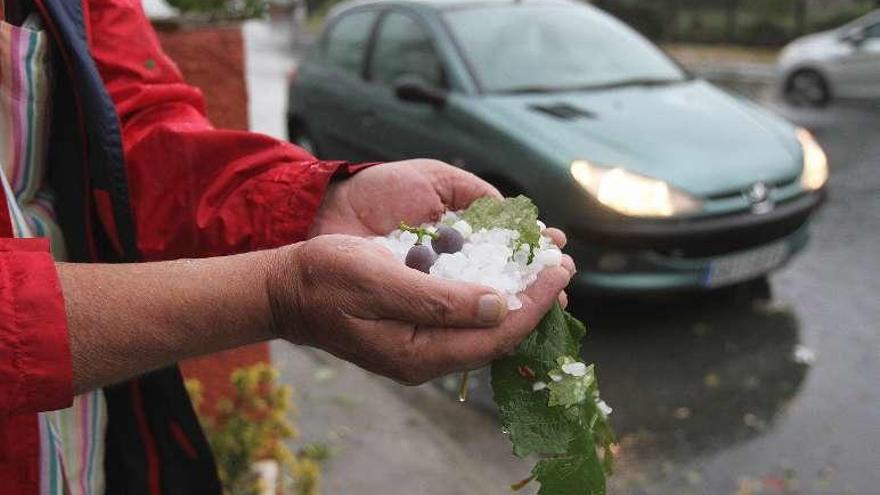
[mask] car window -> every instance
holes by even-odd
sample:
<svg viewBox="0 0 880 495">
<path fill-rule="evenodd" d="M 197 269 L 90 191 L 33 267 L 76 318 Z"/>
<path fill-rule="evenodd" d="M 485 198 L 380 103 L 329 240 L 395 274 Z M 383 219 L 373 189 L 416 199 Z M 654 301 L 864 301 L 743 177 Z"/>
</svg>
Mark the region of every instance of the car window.
<svg viewBox="0 0 880 495">
<path fill-rule="evenodd" d="M 878 23 L 873 25 L 869 26 L 864 30 L 866 38 L 880 38 L 880 23 Z"/>
<path fill-rule="evenodd" d="M 371 58 L 370 74 L 372 79 L 390 85 L 405 76 L 415 76 L 436 87 L 445 87 L 442 65 L 434 49 L 429 36 L 418 22 L 410 16 L 392 11 L 381 22 Z"/>
<path fill-rule="evenodd" d="M 514 2 L 482 5 L 472 8 L 454 9 L 444 13 L 444 17 L 483 90 L 494 92 L 543 91 L 588 89 L 593 87 L 643 81 L 652 82 L 674 82 L 686 80 L 686 74 L 654 45 L 620 22 L 592 8 L 550 3 Z"/>
<path fill-rule="evenodd" d="M 360 75 L 364 57 L 372 29 L 377 16 L 377 11 L 363 11 L 349 14 L 332 24 L 324 39 L 323 46 L 324 59 L 330 65 L 341 69 L 354 75 Z"/>
</svg>

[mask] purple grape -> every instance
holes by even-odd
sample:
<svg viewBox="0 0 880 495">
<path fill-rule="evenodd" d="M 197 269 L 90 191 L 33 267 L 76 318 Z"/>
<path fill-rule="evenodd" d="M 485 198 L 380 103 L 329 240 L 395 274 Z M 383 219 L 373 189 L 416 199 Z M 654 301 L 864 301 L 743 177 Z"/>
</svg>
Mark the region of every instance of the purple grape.
<svg viewBox="0 0 880 495">
<path fill-rule="evenodd" d="M 437 230 L 437 238 L 431 240 L 431 244 L 435 252 L 439 254 L 445 253 L 452 254 L 458 252 L 462 249 L 464 243 L 464 239 L 461 233 L 456 229 L 446 226 L 440 226 Z"/>
<path fill-rule="evenodd" d="M 437 256 L 435 252 L 428 245 L 414 245 L 408 252 L 405 261 L 406 266 L 423 272 L 428 273 Z"/>
</svg>

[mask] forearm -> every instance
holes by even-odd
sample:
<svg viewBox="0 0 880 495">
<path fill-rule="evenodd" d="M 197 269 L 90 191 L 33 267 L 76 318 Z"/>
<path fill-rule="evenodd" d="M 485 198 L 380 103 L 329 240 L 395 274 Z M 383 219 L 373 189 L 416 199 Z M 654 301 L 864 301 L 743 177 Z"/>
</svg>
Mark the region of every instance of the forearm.
<svg viewBox="0 0 880 495">
<path fill-rule="evenodd" d="M 265 275 L 270 255 L 268 251 L 220 258 L 123 265 L 101 265 L 57 264 L 65 301 L 72 358 L 74 392 L 78 393 L 113 383 L 194 356 L 231 348 L 272 338 L 269 305 L 265 287 Z"/>
</svg>

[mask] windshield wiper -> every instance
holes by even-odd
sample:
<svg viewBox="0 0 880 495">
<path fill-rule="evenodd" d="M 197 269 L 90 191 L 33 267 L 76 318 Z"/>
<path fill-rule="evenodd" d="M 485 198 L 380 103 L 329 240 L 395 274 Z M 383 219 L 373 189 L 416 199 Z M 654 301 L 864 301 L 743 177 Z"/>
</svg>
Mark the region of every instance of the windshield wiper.
<svg viewBox="0 0 880 495">
<path fill-rule="evenodd" d="M 505 94 L 530 94 L 553 93 L 568 90 L 564 87 L 554 86 L 545 86 L 537 85 L 535 86 L 527 86 L 498 90 L 494 93 Z"/>
<path fill-rule="evenodd" d="M 690 79 L 684 77 L 682 78 L 637 78 L 612 82 L 585 86 L 577 88 L 577 90 L 585 90 L 589 91 L 596 90 L 612 89 L 628 87 L 654 87 L 665 86 L 683 83 Z"/>
<path fill-rule="evenodd" d="M 564 92 L 585 91 L 591 91 L 629 87 L 654 87 L 670 85 L 682 83 L 687 81 L 691 78 L 684 77 L 680 78 L 637 78 L 613 82 L 578 86 L 551 86 L 543 85 L 527 86 L 498 90 L 494 93 L 503 94 L 540 94 Z"/>
</svg>

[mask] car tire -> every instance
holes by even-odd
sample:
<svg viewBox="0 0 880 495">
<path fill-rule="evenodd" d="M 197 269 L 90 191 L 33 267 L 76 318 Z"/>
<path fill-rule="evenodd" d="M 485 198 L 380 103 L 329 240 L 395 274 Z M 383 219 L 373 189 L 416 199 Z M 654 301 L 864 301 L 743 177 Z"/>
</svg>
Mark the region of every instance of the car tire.
<svg viewBox="0 0 880 495">
<path fill-rule="evenodd" d="M 829 85 L 825 77 L 817 71 L 812 69 L 801 69 L 790 75 L 785 82 L 784 87 L 784 94 L 787 101 L 791 104 L 797 106 L 810 106 L 816 108 L 821 108 L 827 106 L 831 100 L 831 93 Z"/>
<path fill-rule="evenodd" d="M 318 157 L 320 153 L 317 142 L 309 131 L 306 125 L 294 117 L 288 117 L 288 137 L 289 141 L 313 155 L 313 156 Z"/>
</svg>

